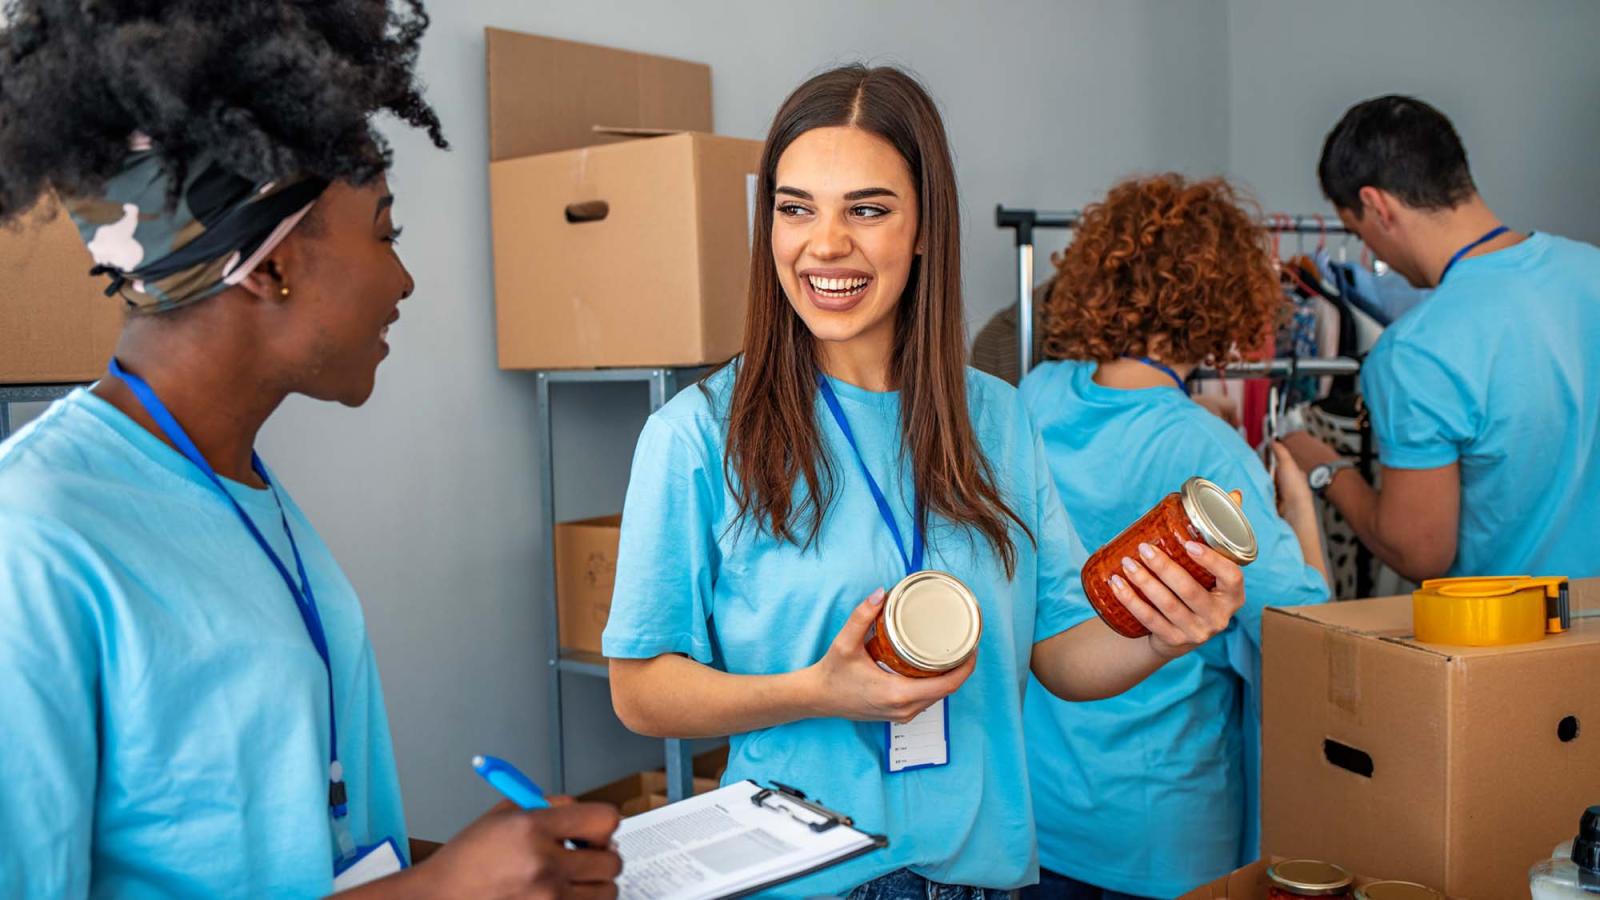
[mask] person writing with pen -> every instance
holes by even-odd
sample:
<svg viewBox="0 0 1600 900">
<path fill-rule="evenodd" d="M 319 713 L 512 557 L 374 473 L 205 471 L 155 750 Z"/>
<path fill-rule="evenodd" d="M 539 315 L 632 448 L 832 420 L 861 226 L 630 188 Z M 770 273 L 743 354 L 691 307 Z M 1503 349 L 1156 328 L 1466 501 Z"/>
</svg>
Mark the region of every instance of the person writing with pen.
<svg viewBox="0 0 1600 900">
<path fill-rule="evenodd" d="M 385 182 L 389 154 L 370 117 L 387 111 L 444 145 L 436 115 L 420 95 L 412 71 L 426 19 L 418 3 L 242 1 L 218 4 L 80 3 L 18 0 L 0 31 L 0 222 L 14 218 L 51 190 L 61 197 L 128 316 L 106 378 L 60 401 L 0 446 L 0 892 L 2 897 L 317 897 L 344 885 L 336 873 L 376 874 L 348 897 L 613 897 L 620 860 L 608 846 L 618 814 L 607 806 L 572 804 L 532 813 L 502 803 L 418 866 L 394 872 L 409 860 L 402 805 L 378 671 L 356 592 L 287 489 L 253 450 L 258 431 L 292 393 L 354 406 L 366 402 L 412 280 L 396 252 L 395 198 Z"/>
</svg>

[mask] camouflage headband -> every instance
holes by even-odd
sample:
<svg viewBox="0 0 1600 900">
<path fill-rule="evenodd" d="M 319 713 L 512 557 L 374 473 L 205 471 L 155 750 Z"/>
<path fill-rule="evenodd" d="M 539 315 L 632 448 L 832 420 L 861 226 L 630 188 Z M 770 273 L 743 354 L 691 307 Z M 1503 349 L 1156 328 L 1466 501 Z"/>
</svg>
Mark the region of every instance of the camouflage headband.
<svg viewBox="0 0 1600 900">
<path fill-rule="evenodd" d="M 111 276 L 107 296 L 119 294 L 137 312 L 164 312 L 208 298 L 243 280 L 307 213 L 329 184 L 321 178 L 304 178 L 256 183 L 236 175 L 205 156 L 191 162 L 174 206 L 171 202 L 171 177 L 147 137 L 135 135 L 121 172 L 109 179 L 100 196 L 67 198 L 64 203 L 96 263 L 90 274 Z"/>
</svg>

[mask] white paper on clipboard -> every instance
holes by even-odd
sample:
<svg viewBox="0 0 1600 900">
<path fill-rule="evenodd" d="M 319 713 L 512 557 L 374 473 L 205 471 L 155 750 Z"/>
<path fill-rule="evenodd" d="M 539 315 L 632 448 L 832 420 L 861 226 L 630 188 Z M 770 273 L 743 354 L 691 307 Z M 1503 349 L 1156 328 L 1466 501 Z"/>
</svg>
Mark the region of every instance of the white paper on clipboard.
<svg viewBox="0 0 1600 900">
<path fill-rule="evenodd" d="M 752 801 L 763 789 L 751 781 L 742 782 L 622 821 L 614 839 L 624 864 L 618 883 L 620 900 L 706 900 L 737 896 L 795 879 L 886 845 L 884 840 L 841 823 L 817 831 L 829 818 L 784 794 L 769 794 L 761 806 Z"/>
</svg>

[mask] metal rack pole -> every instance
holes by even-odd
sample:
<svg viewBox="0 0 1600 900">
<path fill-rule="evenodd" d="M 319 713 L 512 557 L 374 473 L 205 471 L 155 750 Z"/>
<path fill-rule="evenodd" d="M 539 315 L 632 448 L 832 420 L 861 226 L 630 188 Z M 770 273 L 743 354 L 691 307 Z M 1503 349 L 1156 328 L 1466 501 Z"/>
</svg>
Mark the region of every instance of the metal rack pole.
<svg viewBox="0 0 1600 900">
<path fill-rule="evenodd" d="M 1018 298 L 1019 377 L 1025 377 L 1032 367 L 1033 331 L 1033 273 L 1035 249 L 1033 233 L 1035 229 L 1071 229 L 1076 227 L 1081 218 L 1080 210 L 1046 211 L 1028 208 L 1010 208 L 1000 204 L 996 206 L 996 227 L 1013 229 L 1017 252 Z M 1268 231 L 1278 233 L 1315 234 L 1351 234 L 1335 216 L 1272 214 L 1262 223 Z"/>
<path fill-rule="evenodd" d="M 1352 375 L 1360 372 L 1360 362 L 1346 357 L 1327 358 L 1302 358 L 1297 361 L 1289 358 L 1279 358 L 1270 360 L 1234 363 L 1220 369 L 1212 367 L 1200 367 L 1195 370 L 1192 377 L 1198 379 L 1255 378 L 1287 377 L 1293 375 L 1316 376 L 1314 377 Z"/>
<path fill-rule="evenodd" d="M 556 793 L 566 793 L 559 612 L 554 565 L 554 473 L 552 419 L 550 400 L 550 373 L 541 371 L 536 374 L 537 394 L 535 430 L 535 453 L 539 484 L 539 516 L 545 530 L 537 552 L 537 569 L 543 582 L 546 601 L 547 645 L 547 661 L 549 668 L 549 702 L 553 776 L 551 782 Z"/>
</svg>

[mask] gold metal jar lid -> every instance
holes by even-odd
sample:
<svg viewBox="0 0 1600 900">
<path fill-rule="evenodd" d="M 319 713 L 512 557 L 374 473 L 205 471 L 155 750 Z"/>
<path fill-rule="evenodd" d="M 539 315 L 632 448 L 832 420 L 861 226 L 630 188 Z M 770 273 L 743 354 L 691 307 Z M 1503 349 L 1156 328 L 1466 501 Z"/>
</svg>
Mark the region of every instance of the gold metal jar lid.
<svg viewBox="0 0 1600 900">
<path fill-rule="evenodd" d="M 909 664 L 928 671 L 938 672 L 954 668 L 966 660 L 976 648 L 981 632 L 981 612 L 975 596 L 960 580 L 945 572 L 925 570 L 910 574 L 893 588 L 886 599 L 883 617 L 886 635 L 898 655 Z"/>
<path fill-rule="evenodd" d="M 1444 900 L 1443 895 L 1429 887 L 1413 882 L 1391 881 L 1380 881 L 1356 888 L 1356 900 Z"/>
<path fill-rule="evenodd" d="M 1197 476 L 1186 480 L 1180 490 L 1180 497 L 1185 514 L 1210 547 L 1240 565 L 1247 565 L 1258 557 L 1258 544 L 1253 529 L 1238 503 L 1225 491 L 1213 482 Z"/>
<path fill-rule="evenodd" d="M 1295 892 L 1303 896 L 1334 896 L 1347 890 L 1353 882 L 1353 876 L 1341 866 L 1323 861 L 1304 859 L 1278 861 L 1267 869 L 1267 878 L 1275 885 Z"/>
</svg>

